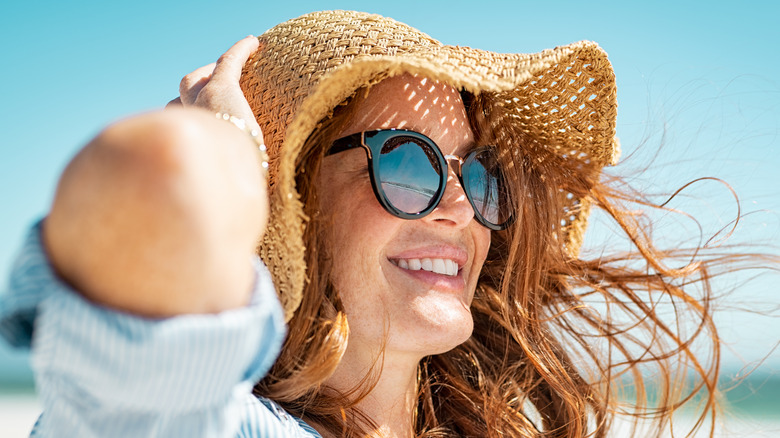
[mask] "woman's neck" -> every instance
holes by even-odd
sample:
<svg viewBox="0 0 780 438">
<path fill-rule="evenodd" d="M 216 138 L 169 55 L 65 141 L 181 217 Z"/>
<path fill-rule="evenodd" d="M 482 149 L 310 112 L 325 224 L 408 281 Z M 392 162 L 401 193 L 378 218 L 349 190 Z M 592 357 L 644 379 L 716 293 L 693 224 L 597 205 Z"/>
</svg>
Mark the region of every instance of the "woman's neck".
<svg viewBox="0 0 780 438">
<path fill-rule="evenodd" d="M 361 394 L 361 390 L 355 391 L 355 386 L 362 382 L 370 387 L 370 392 L 359 400 L 355 408 L 373 422 L 374 426 L 369 428 L 370 436 L 386 438 L 407 438 L 413 436 L 413 424 L 417 398 L 417 370 L 420 358 L 412 355 L 375 352 L 371 354 L 360 353 L 348 347 L 346 352 L 334 374 L 327 380 L 326 385 L 343 393 Z"/>
</svg>

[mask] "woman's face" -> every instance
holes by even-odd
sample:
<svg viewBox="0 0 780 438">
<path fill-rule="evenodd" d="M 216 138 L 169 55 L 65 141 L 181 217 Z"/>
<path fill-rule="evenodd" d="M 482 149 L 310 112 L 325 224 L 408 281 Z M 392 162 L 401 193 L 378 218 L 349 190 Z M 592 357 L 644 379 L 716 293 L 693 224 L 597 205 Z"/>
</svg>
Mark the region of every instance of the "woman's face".
<svg viewBox="0 0 780 438">
<path fill-rule="evenodd" d="M 375 198 L 370 182 L 365 150 L 357 148 L 326 157 L 322 165 L 318 183 L 321 196 L 321 211 L 326 223 L 328 249 L 333 264 L 331 279 L 342 300 L 350 327 L 349 349 L 358 348 L 375 353 L 383 345 L 386 353 L 406 353 L 418 357 L 448 351 L 468 339 L 473 329 L 470 307 L 479 274 L 490 244 L 490 230 L 478 223 L 457 177 L 450 168 L 445 193 L 438 207 L 424 218 L 413 220 L 400 219 L 386 212 Z M 384 80 L 372 87 L 367 95 L 357 98 L 352 118 L 337 138 L 358 132 L 386 128 L 402 128 L 417 131 L 431 138 L 445 154 L 465 155 L 474 144 L 474 139 L 460 95 L 454 88 L 420 77 L 405 75 Z M 438 274 L 427 270 L 423 259 L 431 259 L 431 265 L 457 263 L 457 275 Z M 420 261 L 424 269 L 413 270 L 400 267 Z"/>
</svg>

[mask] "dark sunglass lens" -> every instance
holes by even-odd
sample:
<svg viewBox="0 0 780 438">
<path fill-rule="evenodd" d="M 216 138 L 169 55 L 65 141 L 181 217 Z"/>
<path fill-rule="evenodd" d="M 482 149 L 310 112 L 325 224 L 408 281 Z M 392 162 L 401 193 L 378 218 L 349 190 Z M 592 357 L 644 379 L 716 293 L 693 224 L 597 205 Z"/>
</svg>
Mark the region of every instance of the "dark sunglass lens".
<svg viewBox="0 0 780 438">
<path fill-rule="evenodd" d="M 463 168 L 463 177 L 467 192 L 473 203 L 475 208 L 484 220 L 494 225 L 504 225 L 510 218 L 511 212 L 508 206 L 504 180 L 501 168 L 492 150 L 485 149 L 468 157 Z"/>
<path fill-rule="evenodd" d="M 387 199 L 395 208 L 409 214 L 418 214 L 430 206 L 436 196 L 439 186 L 441 171 L 439 163 L 431 148 L 421 140 L 410 136 L 401 135 L 387 140 L 382 148 L 379 160 L 379 181 Z"/>
</svg>

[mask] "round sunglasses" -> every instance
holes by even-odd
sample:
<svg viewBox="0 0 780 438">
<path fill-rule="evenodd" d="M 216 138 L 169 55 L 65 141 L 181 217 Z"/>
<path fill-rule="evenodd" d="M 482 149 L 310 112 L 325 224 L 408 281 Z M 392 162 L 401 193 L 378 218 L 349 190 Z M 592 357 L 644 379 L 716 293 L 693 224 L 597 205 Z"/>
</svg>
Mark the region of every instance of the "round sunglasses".
<svg viewBox="0 0 780 438">
<path fill-rule="evenodd" d="M 491 230 L 500 230 L 507 227 L 512 219 L 504 177 L 494 148 L 482 147 L 475 149 L 462 158 L 455 155 L 443 155 L 439 147 L 429 137 L 414 131 L 399 129 L 382 129 L 357 133 L 335 140 L 326 155 L 331 155 L 355 148 L 363 148 L 367 154 L 369 174 L 375 196 L 385 210 L 397 217 L 405 219 L 416 219 L 424 217 L 435 209 L 443 197 L 448 176 L 448 161 L 455 162 L 454 170 L 474 211 L 476 220 Z"/>
</svg>

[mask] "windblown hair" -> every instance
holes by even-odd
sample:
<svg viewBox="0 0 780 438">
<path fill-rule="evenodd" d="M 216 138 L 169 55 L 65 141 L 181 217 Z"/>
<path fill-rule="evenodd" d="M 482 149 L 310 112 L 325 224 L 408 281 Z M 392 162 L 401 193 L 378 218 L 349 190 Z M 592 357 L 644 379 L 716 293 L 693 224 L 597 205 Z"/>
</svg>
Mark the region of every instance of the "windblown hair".
<svg viewBox="0 0 780 438">
<path fill-rule="evenodd" d="M 616 178 L 609 178 L 579 162 L 573 164 L 552 155 L 541 160 L 515 153 L 504 155 L 517 218 L 507 230 L 492 232 L 491 245 L 472 304 L 474 334 L 463 344 L 446 353 L 428 357 L 419 364 L 418 399 L 415 426 L 417 436 L 524 437 L 605 437 L 617 415 L 632 417 L 634 426 L 643 425 L 642 436 L 660 436 L 666 432 L 673 413 L 685 403 L 698 405 L 697 429 L 714 420 L 718 409 L 719 339 L 712 318 L 710 278 L 736 256 L 717 255 L 686 262 L 684 268 L 670 269 L 664 263 L 695 255 L 699 249 L 662 251 L 653 247 L 649 222 L 627 206 L 637 203 L 648 208 L 662 208 L 643 199 L 640 193 L 630 192 Z M 322 246 L 322 228 L 328 225 L 318 214 L 317 176 L 327 145 L 351 118 L 353 104 L 340 105 L 310 136 L 297 163 L 297 186 L 309 220 L 305 230 L 308 281 L 300 307 L 289 323 L 289 333 L 281 354 L 270 372 L 255 388 L 256 393 L 276 401 L 291 413 L 321 426 L 336 436 L 361 437 L 372 423 L 354 407 L 370 391 L 374 375 L 366 376 L 349 394 L 338 393 L 322 383 L 333 373 L 347 347 L 348 322 L 337 294 L 329 281 L 330 257 Z M 623 254 L 609 254 L 607 247 L 592 260 L 571 257 L 563 246 L 565 229 L 561 227 L 563 192 L 587 199 L 613 219 L 635 248 Z M 489 98 L 463 94 L 478 144 L 502 143 L 493 136 L 484 115 L 489 113 Z M 377 361 L 375 373 L 381 372 L 381 358 Z"/>
</svg>

